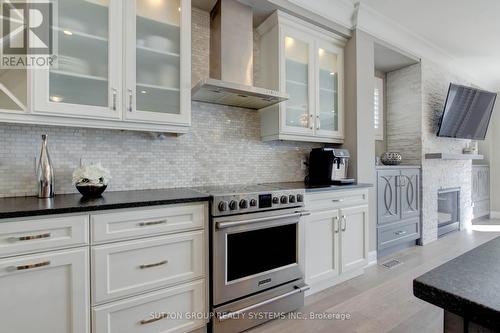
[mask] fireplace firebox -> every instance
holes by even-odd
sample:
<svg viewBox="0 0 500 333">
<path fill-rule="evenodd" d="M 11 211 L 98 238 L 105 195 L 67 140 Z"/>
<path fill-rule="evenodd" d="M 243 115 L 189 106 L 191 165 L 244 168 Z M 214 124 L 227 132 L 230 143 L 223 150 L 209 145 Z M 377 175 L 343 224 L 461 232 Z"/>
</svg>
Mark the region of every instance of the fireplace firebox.
<svg viewBox="0 0 500 333">
<path fill-rule="evenodd" d="M 451 232 L 456 231 L 460 229 L 460 188 L 450 188 L 448 189 L 442 189 L 438 191 L 438 237 L 442 237 Z"/>
</svg>

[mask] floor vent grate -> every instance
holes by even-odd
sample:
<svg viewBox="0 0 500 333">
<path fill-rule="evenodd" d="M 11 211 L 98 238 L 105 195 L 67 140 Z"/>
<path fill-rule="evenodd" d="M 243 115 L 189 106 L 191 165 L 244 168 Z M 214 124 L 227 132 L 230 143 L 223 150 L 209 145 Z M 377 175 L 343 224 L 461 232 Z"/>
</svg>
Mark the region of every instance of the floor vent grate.
<svg viewBox="0 0 500 333">
<path fill-rule="evenodd" d="M 384 267 L 390 269 L 394 268 L 402 264 L 402 262 L 396 259 L 392 259 L 380 264 Z"/>
</svg>

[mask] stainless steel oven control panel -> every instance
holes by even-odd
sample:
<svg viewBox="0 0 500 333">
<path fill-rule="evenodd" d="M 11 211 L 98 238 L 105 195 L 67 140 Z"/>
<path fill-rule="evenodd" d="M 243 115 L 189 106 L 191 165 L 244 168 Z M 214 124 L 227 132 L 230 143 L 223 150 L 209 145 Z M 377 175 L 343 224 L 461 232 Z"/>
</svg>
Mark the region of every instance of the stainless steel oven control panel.
<svg viewBox="0 0 500 333">
<path fill-rule="evenodd" d="M 240 194 L 216 195 L 212 197 L 212 216 L 222 216 L 255 212 L 296 207 L 304 207 L 304 197 L 305 191 L 301 190 L 284 190 L 282 191 L 278 191 Z"/>
</svg>

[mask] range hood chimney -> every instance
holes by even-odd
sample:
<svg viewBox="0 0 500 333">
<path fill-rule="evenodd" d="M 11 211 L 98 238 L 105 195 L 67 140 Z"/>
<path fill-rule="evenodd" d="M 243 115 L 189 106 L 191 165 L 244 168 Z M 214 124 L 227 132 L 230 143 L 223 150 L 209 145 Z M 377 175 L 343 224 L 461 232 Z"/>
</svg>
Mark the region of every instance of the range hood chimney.
<svg viewBox="0 0 500 333">
<path fill-rule="evenodd" d="M 201 80 L 192 90 L 192 100 L 197 101 L 253 109 L 261 109 L 279 103 L 288 99 L 288 94 L 253 86 L 253 12 L 252 8 L 235 0 L 218 0 L 211 13 L 210 65 L 210 78 Z"/>
</svg>

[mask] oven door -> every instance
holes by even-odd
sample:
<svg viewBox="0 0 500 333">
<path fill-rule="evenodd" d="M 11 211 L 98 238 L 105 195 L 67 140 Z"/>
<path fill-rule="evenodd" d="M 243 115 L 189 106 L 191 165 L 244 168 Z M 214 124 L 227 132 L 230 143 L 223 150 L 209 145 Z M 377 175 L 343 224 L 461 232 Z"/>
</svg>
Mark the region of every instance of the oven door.
<svg viewBox="0 0 500 333">
<path fill-rule="evenodd" d="M 307 212 L 292 209 L 269 212 L 214 218 L 212 222 L 212 249 L 213 277 L 212 281 L 213 289 L 213 304 L 218 305 L 256 293 L 303 277 L 298 261 L 299 253 L 298 239 L 299 221 L 302 215 L 308 215 Z"/>
</svg>

